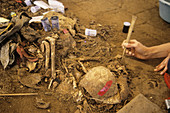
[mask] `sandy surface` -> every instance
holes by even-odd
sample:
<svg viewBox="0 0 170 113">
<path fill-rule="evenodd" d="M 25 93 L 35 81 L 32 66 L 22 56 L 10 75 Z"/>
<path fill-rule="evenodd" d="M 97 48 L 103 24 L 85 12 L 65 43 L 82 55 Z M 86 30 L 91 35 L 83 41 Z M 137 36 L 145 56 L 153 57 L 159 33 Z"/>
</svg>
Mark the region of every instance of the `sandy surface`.
<svg viewBox="0 0 170 113">
<path fill-rule="evenodd" d="M 113 37 L 106 39 L 106 41 L 115 46 L 112 51 L 110 58 L 111 58 L 118 54 L 122 54 L 122 50 L 121 45 L 122 41 L 126 39 L 127 34 L 123 33 L 122 34 L 123 22 L 127 21 L 130 22 L 132 15 L 136 15 L 138 18 L 133 32 L 131 38 L 136 39 L 141 42 L 147 46 L 151 46 L 160 44 L 165 43 L 170 41 L 170 25 L 161 19 L 159 15 L 159 4 L 158 0 L 149 1 L 141 0 L 104 0 L 60 0 L 68 9 L 66 13 L 77 17 L 82 25 L 88 26 L 91 21 L 95 21 L 103 26 L 112 26 L 114 31 L 110 31 L 113 33 Z M 145 61 L 129 57 L 125 57 L 125 65 L 128 71 L 130 72 L 128 81 L 130 90 L 130 94 L 127 100 L 123 103 L 117 105 L 113 105 L 110 110 L 102 111 L 107 112 L 115 112 L 122 108 L 124 103 L 125 104 L 128 102 L 140 93 L 141 93 L 154 103 L 158 105 L 162 110 L 162 111 L 166 113 L 166 107 L 163 99 L 170 97 L 170 91 L 165 84 L 163 76 L 159 75 L 159 72 L 153 72 L 154 67 L 160 63 L 164 59 L 153 59 Z M 34 106 L 35 104 L 35 97 L 0 97 L 0 103 L 1 107 L 0 112 L 3 113 L 45 113 L 49 112 L 54 113 L 73 113 L 77 110 L 77 105 L 74 101 L 69 94 L 63 95 L 59 93 L 61 92 L 57 92 L 51 96 L 43 95 L 38 96 L 43 98 L 47 101 L 51 101 L 51 108 L 46 110 L 38 109 Z M 3 93 L 31 92 L 37 92 L 42 93 L 42 91 L 32 90 L 32 89 L 24 87 L 17 81 L 17 66 L 3 71 L 2 65 L 0 68 L 0 92 Z M 0 16 L 4 16 L 5 14 L 9 14 L 13 7 L 7 5 L 7 7 L 3 4 L 1 7 L 1 11 Z M 100 65 L 99 63 L 95 65 Z M 49 90 L 42 90 L 47 91 Z"/>
</svg>

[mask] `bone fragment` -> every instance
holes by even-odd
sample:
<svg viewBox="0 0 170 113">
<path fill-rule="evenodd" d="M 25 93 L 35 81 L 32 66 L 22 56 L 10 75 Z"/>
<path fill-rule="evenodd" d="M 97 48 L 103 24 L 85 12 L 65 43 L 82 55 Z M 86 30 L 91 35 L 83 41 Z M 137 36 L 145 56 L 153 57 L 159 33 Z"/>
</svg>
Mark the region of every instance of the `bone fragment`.
<svg viewBox="0 0 170 113">
<path fill-rule="evenodd" d="M 51 76 L 52 74 L 51 79 L 52 77 L 50 84 L 48 88 L 50 88 L 52 84 L 52 81 L 56 78 L 55 67 L 55 39 L 51 37 L 46 37 L 45 39 L 49 41 L 50 42 L 51 50 L 51 72 L 52 72 Z"/>
<path fill-rule="evenodd" d="M 46 41 L 42 41 L 41 49 L 43 53 L 44 52 L 46 52 L 45 59 L 45 70 L 48 70 L 49 65 L 50 51 L 50 47 L 48 42 Z M 45 49 L 44 47 L 45 45 Z M 47 51 L 45 51 L 45 50 L 46 50 Z"/>
</svg>

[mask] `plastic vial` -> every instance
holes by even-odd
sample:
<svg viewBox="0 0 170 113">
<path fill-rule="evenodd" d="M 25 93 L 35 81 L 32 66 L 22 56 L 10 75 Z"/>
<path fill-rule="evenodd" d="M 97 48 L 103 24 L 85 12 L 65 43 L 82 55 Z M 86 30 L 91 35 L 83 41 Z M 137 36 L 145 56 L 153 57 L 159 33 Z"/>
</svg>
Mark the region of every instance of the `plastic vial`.
<svg viewBox="0 0 170 113">
<path fill-rule="evenodd" d="M 41 19 L 41 24 L 42 22 L 43 27 L 46 32 L 51 30 L 51 28 L 48 18 L 47 17 L 43 19 Z"/>
<path fill-rule="evenodd" d="M 52 16 L 51 19 L 52 27 L 53 29 L 56 28 L 59 30 L 59 21 L 58 16 Z"/>
<path fill-rule="evenodd" d="M 124 22 L 123 31 L 122 29 L 123 33 L 128 33 L 129 28 L 131 24 L 128 22 Z"/>
<path fill-rule="evenodd" d="M 41 9 L 39 6 L 32 6 L 31 8 L 31 12 L 34 13 Z"/>
<path fill-rule="evenodd" d="M 32 4 L 30 0 L 26 0 L 24 1 L 27 6 L 33 5 Z"/>
</svg>

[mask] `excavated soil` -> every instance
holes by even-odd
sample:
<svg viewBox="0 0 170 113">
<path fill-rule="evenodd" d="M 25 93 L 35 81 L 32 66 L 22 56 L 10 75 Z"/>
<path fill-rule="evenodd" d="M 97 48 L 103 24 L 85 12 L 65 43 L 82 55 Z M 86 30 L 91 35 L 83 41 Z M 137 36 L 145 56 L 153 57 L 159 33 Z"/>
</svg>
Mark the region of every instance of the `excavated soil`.
<svg viewBox="0 0 170 113">
<path fill-rule="evenodd" d="M 109 68 L 110 66 L 114 65 L 115 61 L 114 57 L 118 54 L 122 55 L 122 51 L 121 45 L 122 41 L 126 39 L 127 34 L 122 33 L 123 21 L 131 21 L 131 15 L 135 15 L 139 17 L 138 18 L 132 37 L 140 41 L 147 46 L 151 46 L 163 43 L 170 41 L 169 36 L 170 24 L 166 23 L 159 17 L 158 12 L 158 2 L 156 1 L 152 2 L 148 0 L 148 3 L 141 1 L 136 2 L 135 0 L 131 0 L 131 2 L 124 0 L 119 1 L 93 0 L 94 1 L 78 0 L 79 1 L 73 0 L 69 1 L 61 0 L 67 8 L 65 15 L 69 17 L 78 19 L 78 24 L 92 29 L 97 28 L 99 35 L 86 39 L 78 37 L 73 37 L 76 42 L 76 47 L 73 49 L 68 49 L 66 54 L 59 51 L 61 55 L 56 54 L 56 70 L 59 70 L 63 72 L 57 72 L 59 76 L 57 79 L 57 83 L 59 84 L 56 88 L 49 90 L 47 89 L 49 81 L 42 80 L 39 85 L 44 88 L 39 89 L 35 89 L 27 87 L 21 84 L 18 79 L 19 75 L 18 74 L 19 67 L 16 62 L 11 66 L 4 70 L 2 66 L 0 66 L 0 94 L 9 93 L 38 93 L 38 96 L 27 96 L 5 97 L 0 97 L 0 107 L 1 105 L 0 113 L 49 113 L 47 112 L 56 113 L 73 113 L 82 106 L 86 112 L 111 112 L 115 113 L 134 98 L 134 97 L 140 93 L 144 94 L 147 98 L 160 107 L 162 111 L 166 113 L 166 107 L 163 99 L 170 97 L 170 91 L 165 84 L 163 76 L 159 75 L 159 72 L 153 72 L 154 67 L 160 63 L 164 59 L 154 59 L 145 61 L 129 57 L 125 57 L 121 63 L 121 65 L 125 66 L 128 74 L 128 80 L 127 80 L 130 91 L 130 93 L 127 99 L 122 101 L 120 104 L 112 105 L 103 104 L 97 103 L 93 100 L 86 98 L 88 104 L 79 103 L 74 99 L 73 95 L 72 84 L 69 85 L 62 81 L 66 81 L 71 75 L 66 75 L 66 71 L 64 65 L 67 67 L 72 66 L 79 66 L 78 69 L 82 69 L 78 62 L 76 60 L 72 61 L 69 61 L 69 58 L 74 58 L 76 57 L 81 58 L 88 57 L 92 58 L 93 57 L 97 59 L 94 59 L 82 62 L 87 71 L 94 67 L 99 66 L 104 66 Z M 0 3 L 0 17 L 8 18 L 11 11 L 18 12 L 25 11 L 30 16 L 34 16 L 29 10 L 28 8 L 13 1 L 1 0 Z M 50 102 L 50 107 L 46 109 L 38 109 L 36 106 L 36 99 L 37 97 L 42 99 L 46 102 Z M 42 30 L 39 31 L 41 37 L 45 37 L 52 34 L 51 32 L 46 33 Z M 72 67 L 68 72 L 73 72 Z M 107 6 L 105 2 L 108 2 Z M 87 105 L 90 106 L 87 109 Z"/>
</svg>

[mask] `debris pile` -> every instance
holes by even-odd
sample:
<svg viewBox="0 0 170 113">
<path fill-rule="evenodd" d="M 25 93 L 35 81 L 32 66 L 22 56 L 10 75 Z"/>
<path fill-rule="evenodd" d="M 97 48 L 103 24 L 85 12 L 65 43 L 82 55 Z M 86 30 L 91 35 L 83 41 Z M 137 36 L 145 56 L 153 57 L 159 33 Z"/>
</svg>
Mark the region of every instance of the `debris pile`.
<svg viewBox="0 0 170 113">
<path fill-rule="evenodd" d="M 19 11 L 10 19 L 0 18 L 0 40 L 1 46 L 0 53 L 1 63 L 6 70 L 13 65 L 19 65 L 18 72 L 18 80 L 22 85 L 30 88 L 42 90 L 47 88 L 53 91 L 57 91 L 64 95 L 70 95 L 79 105 L 77 106 L 78 110 L 77 111 L 84 112 L 95 109 L 101 110 L 101 104 L 106 103 L 102 106 L 106 106 L 120 103 L 128 98 L 129 91 L 127 82 L 127 78 L 128 73 L 123 65 L 118 61 L 122 56 L 110 57 L 115 46 L 105 41 L 113 38 L 114 31 L 110 33 L 113 29 L 111 26 L 103 26 L 92 21 L 89 26 L 81 25 L 76 17 L 70 17 L 63 13 L 65 13 L 63 4 L 54 0 L 49 0 L 48 4 L 42 1 L 33 1 L 25 0 L 26 6 L 27 9 L 31 8 L 31 10 L 26 10 L 19 13 Z M 37 98 L 36 106 L 39 108 L 49 108 L 50 104 L 43 101 Z M 94 101 L 99 104 L 94 105 L 92 101 Z M 52 19 L 57 20 L 54 24 Z M 22 6 L 23 2 L 17 4 Z M 54 1 L 57 5 L 53 5 Z M 33 9 L 37 7 L 37 9 Z"/>
</svg>

